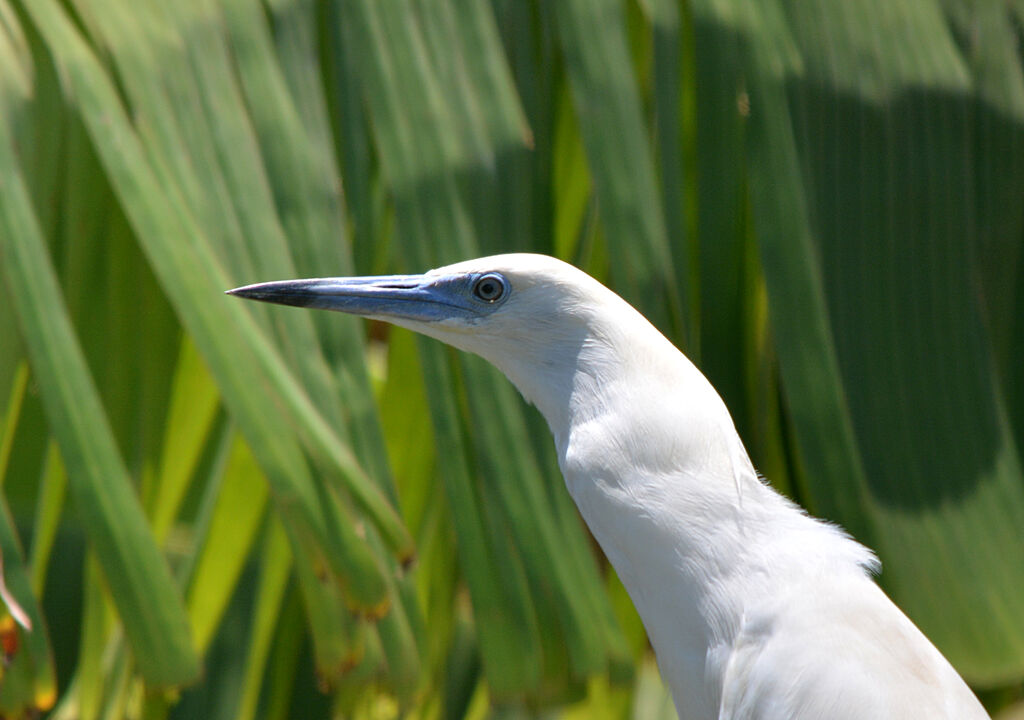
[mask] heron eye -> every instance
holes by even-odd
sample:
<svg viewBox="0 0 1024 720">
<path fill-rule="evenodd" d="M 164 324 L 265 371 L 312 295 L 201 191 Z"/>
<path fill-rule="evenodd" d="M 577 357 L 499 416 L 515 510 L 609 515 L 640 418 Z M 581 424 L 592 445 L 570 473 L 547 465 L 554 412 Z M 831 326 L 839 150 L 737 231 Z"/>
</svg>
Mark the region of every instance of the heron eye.
<svg viewBox="0 0 1024 720">
<path fill-rule="evenodd" d="M 506 287 L 504 279 L 497 275 L 491 274 L 482 277 L 477 281 L 473 288 L 474 295 L 481 300 L 492 304 L 502 298 L 506 291 Z"/>
</svg>

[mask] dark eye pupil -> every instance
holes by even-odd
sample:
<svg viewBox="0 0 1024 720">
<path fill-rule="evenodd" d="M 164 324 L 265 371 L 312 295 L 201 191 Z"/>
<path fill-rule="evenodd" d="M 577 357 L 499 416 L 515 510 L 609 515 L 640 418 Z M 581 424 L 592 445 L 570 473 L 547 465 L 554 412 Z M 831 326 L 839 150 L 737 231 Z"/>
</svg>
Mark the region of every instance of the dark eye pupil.
<svg viewBox="0 0 1024 720">
<path fill-rule="evenodd" d="M 492 277 L 485 277 L 478 282 L 475 289 L 476 296 L 481 299 L 489 302 L 493 302 L 501 297 L 504 291 L 504 287 L 500 281 Z"/>
</svg>

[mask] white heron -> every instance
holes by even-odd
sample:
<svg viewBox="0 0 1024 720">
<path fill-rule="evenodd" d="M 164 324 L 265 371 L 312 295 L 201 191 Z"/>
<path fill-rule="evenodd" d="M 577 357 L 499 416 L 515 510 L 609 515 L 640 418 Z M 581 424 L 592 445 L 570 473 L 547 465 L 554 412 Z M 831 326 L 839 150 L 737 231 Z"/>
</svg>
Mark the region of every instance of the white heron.
<svg viewBox="0 0 1024 720">
<path fill-rule="evenodd" d="M 571 265 L 543 255 L 509 254 L 471 260 L 418 275 L 293 280 L 252 285 L 229 292 L 255 300 L 340 311 L 400 325 L 481 356 L 497 366 L 544 415 L 552 432 L 566 484 L 585 521 L 620 576 L 641 617 L 682 720 L 906 720 L 910 718 L 964 720 L 988 717 L 979 702 L 951 665 L 872 580 L 876 557 L 835 526 L 813 518 L 759 480 L 722 400 L 700 371 L 639 313 L 609 289 Z"/>
</svg>

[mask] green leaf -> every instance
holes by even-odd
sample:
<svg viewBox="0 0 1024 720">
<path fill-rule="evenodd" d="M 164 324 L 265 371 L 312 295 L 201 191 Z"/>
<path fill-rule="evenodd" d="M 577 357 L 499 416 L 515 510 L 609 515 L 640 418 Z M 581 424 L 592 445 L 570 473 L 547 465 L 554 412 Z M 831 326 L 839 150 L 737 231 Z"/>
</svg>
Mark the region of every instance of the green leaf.
<svg viewBox="0 0 1024 720">
<path fill-rule="evenodd" d="M 22 407 L 29 377 L 28 365 L 22 361 L 15 372 L 6 408 L 6 415 L 0 430 L 0 488 L 2 488 L 7 474 L 7 470 L 18 422 Z"/>
<path fill-rule="evenodd" d="M 267 501 L 267 487 L 260 479 L 259 469 L 251 452 L 240 437 L 235 436 L 217 489 L 215 504 L 203 536 L 194 571 L 188 586 L 186 602 L 193 629 L 193 643 L 201 652 L 207 648 L 232 595 L 246 561 L 257 538 Z"/>
<path fill-rule="evenodd" d="M 609 239 L 613 281 L 627 300 L 641 309 L 654 324 L 671 336 L 682 335 L 681 296 L 675 292 L 676 275 L 669 250 L 664 211 L 643 120 L 640 98 L 628 51 L 623 10 L 616 0 L 572 0 L 558 3 L 545 12 L 555 12 L 576 111 L 588 157 L 603 226 Z"/>
<path fill-rule="evenodd" d="M 392 507 L 360 469 L 351 453 L 330 429 L 241 304 L 219 295 L 230 284 L 174 190 L 163 193 L 160 179 L 145 161 L 144 150 L 132 130 L 111 84 L 64 15 L 47 0 L 36 0 L 31 9 L 44 34 L 63 52 L 63 64 L 75 89 L 86 124 L 152 265 L 183 322 L 188 326 L 268 477 L 281 495 L 297 502 L 281 508 L 299 513 L 321 542 L 330 545 L 339 541 L 328 535 L 313 495 L 312 478 L 302 474 L 303 462 L 293 432 L 284 430 L 278 410 L 283 403 L 300 427 L 311 450 L 346 483 L 345 488 L 379 526 L 391 546 L 403 557 L 411 552 L 411 541 Z M 221 296 L 219 303 L 208 299 Z"/>
<path fill-rule="evenodd" d="M 177 361 L 157 479 L 157 490 L 150 504 L 154 535 L 162 540 L 169 530 L 192 479 L 211 430 L 218 405 L 218 393 L 192 342 L 184 337 Z"/>
<path fill-rule="evenodd" d="M 6 126 L 0 123 L 0 177 L 5 178 L 0 196 L 0 247 L 6 279 L 16 305 L 34 374 L 39 380 L 48 417 L 63 454 L 76 507 L 96 552 L 143 674 L 153 685 L 173 685 L 191 681 L 199 672 L 199 663 L 188 641 L 187 621 L 180 597 L 146 523 L 62 303 L 61 296 L 13 154 Z"/>
<path fill-rule="evenodd" d="M 261 568 L 259 584 L 253 610 L 251 639 L 246 662 L 245 680 L 242 684 L 242 692 L 237 715 L 237 720 L 250 720 L 255 717 L 260 697 L 273 638 L 280 622 L 290 574 L 290 552 L 286 536 L 280 524 L 271 517 L 266 525 L 261 546 L 260 561 Z"/>
<path fill-rule="evenodd" d="M 3 666 L 0 670 L 0 713 L 13 716 L 48 710 L 55 702 L 57 690 L 55 668 L 46 625 L 36 598 L 32 591 L 22 552 L 7 504 L 0 495 L 0 596 L 0 635 L 3 639 Z"/>
<path fill-rule="evenodd" d="M 32 570 L 32 586 L 35 593 L 41 596 L 43 592 L 51 553 L 65 505 L 67 482 L 67 473 L 56 441 L 51 440 L 48 447 L 41 477 L 33 530 L 30 565 Z"/>
<path fill-rule="evenodd" d="M 750 164 L 755 216 L 783 379 L 806 470 L 808 503 L 877 549 L 886 567 L 881 580 L 896 600 L 970 680 L 983 684 L 1005 683 L 1024 672 L 1024 630 L 1016 620 L 1024 614 L 1024 568 L 1006 561 L 1000 549 L 1020 543 L 1024 517 L 1022 470 L 993 371 L 991 338 L 985 333 L 973 277 L 972 236 L 990 216 L 978 216 L 974 198 L 980 181 L 962 171 L 976 154 L 965 140 L 975 128 L 967 109 L 974 104 L 968 71 L 936 3 L 901 3 L 884 6 L 862 2 L 857 13 L 841 19 L 816 2 L 782 11 L 765 2 L 745 59 L 750 90 Z M 793 49 L 797 62 L 778 63 L 778 46 Z M 1007 80 L 1019 84 L 1019 66 Z"/>
<path fill-rule="evenodd" d="M 438 459 L 457 539 L 462 570 L 469 585 L 485 669 L 488 675 L 491 690 L 497 698 L 510 697 L 538 687 L 541 678 L 539 629 L 520 560 L 506 538 L 500 534 L 501 527 L 487 521 L 470 477 L 464 440 L 453 398 L 445 389 L 453 387 L 453 380 L 441 349 L 420 338 L 420 357 L 423 364 L 435 435 L 440 443 L 451 451 L 439 455 Z"/>
</svg>

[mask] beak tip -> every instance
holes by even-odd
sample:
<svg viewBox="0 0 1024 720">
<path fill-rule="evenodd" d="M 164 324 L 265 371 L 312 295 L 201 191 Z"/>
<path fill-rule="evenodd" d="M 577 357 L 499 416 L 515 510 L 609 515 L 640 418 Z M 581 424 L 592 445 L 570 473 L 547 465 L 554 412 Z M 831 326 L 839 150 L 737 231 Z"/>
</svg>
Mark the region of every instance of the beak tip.
<svg viewBox="0 0 1024 720">
<path fill-rule="evenodd" d="M 275 304 L 302 307 L 316 307 L 317 294 L 308 292 L 304 286 L 307 281 L 277 281 L 243 286 L 230 289 L 224 291 L 226 295 L 236 296 L 245 299 Z"/>
<path fill-rule="evenodd" d="M 253 297 L 256 295 L 253 291 L 254 286 L 242 286 L 223 291 L 225 295 L 237 296 L 245 298 Z"/>
</svg>

